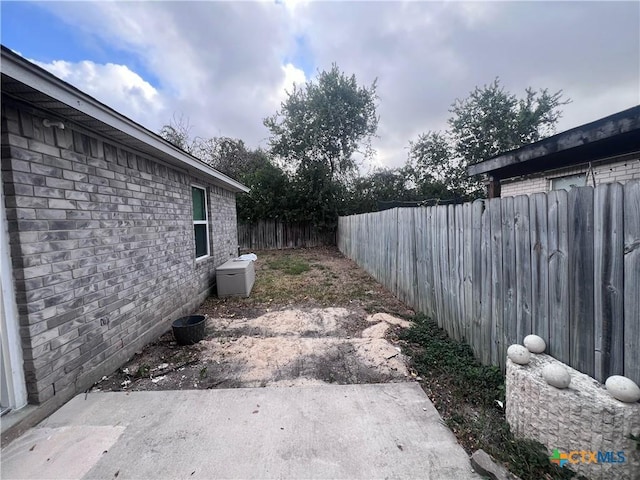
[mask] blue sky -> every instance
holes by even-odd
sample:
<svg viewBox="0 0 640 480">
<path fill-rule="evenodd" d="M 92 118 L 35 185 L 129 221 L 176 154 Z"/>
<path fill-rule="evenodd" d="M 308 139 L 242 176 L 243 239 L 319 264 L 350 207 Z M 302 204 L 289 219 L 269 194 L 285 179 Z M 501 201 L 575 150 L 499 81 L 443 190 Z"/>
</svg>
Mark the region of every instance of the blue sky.
<svg viewBox="0 0 640 480">
<path fill-rule="evenodd" d="M 457 98 L 464 98 L 477 85 L 489 84 L 496 76 L 507 90 L 522 96 L 526 87 L 561 90 L 573 100 L 565 109 L 558 130 L 568 129 L 640 103 L 640 2 L 313 2 L 282 0 L 270 2 L 0 2 L 2 43 L 155 132 L 171 119 L 181 117 L 189 121 L 193 134 L 205 137 L 224 135 L 241 138 L 251 147 L 266 146 L 268 133 L 261 120 L 276 112 L 291 84 L 306 82 L 335 62 L 348 75 L 355 74 L 360 83 L 369 85 L 377 78 L 380 124 L 374 145 L 378 153 L 372 166 L 401 166 L 406 159 L 407 145 L 423 131 L 445 129 L 450 105 Z"/>
<path fill-rule="evenodd" d="M 33 2 L 21 1 L 3 1 L 0 6 L 1 18 L 1 30 L 2 44 L 19 52 L 27 58 L 34 59 L 46 63 L 61 59 L 71 62 L 79 62 L 87 60 L 102 64 L 117 62 L 125 65 L 138 73 L 153 86 L 158 86 L 158 80 L 152 72 L 146 69 L 144 64 L 135 53 L 131 53 L 114 47 L 100 38 L 69 25 L 50 11 Z"/>
<path fill-rule="evenodd" d="M 312 77 L 315 72 L 313 54 L 309 46 L 309 39 L 303 34 L 295 36 L 294 40 L 295 42 L 295 47 L 292 55 L 284 58 L 283 61 L 286 63 L 291 63 L 302 70 L 307 77 Z"/>
</svg>

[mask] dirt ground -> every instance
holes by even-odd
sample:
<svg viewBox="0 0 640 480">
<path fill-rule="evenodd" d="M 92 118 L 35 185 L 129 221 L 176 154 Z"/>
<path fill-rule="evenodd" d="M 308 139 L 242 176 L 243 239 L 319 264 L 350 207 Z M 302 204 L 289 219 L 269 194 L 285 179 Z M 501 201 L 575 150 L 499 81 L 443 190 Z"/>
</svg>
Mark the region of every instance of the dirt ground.
<svg viewBox="0 0 640 480">
<path fill-rule="evenodd" d="M 416 376 L 407 367 L 406 359 L 398 346 L 397 333 L 411 324 L 404 318 L 414 313 L 388 292 L 370 276 L 333 247 L 303 250 L 256 252 L 256 282 L 249 298 L 223 298 L 209 297 L 196 313 L 207 316 L 206 339 L 193 346 L 178 346 L 170 330 L 139 352 L 125 365 L 93 387 L 93 391 L 194 389 L 275 386 L 327 383 L 368 383 L 405 381 Z"/>
</svg>

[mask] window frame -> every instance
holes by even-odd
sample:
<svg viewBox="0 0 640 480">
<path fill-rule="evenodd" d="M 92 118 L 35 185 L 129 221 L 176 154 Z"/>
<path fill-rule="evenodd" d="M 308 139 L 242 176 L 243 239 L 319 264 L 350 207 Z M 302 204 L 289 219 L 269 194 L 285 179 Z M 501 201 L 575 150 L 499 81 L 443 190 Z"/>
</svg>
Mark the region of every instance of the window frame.
<svg viewBox="0 0 640 480">
<path fill-rule="evenodd" d="M 192 217 L 192 222 L 194 229 L 194 255 L 197 255 L 197 247 L 195 243 L 195 225 L 205 225 L 206 241 L 206 254 L 200 256 L 196 256 L 194 260 L 199 261 L 207 258 L 211 256 L 210 247 L 210 232 L 208 218 L 208 201 L 207 188 L 203 186 L 196 184 L 191 184 L 191 195 Z M 193 193 L 193 189 L 197 189 L 202 191 L 204 195 L 204 206 L 205 220 L 194 220 L 193 199 L 194 201 Z"/>
</svg>

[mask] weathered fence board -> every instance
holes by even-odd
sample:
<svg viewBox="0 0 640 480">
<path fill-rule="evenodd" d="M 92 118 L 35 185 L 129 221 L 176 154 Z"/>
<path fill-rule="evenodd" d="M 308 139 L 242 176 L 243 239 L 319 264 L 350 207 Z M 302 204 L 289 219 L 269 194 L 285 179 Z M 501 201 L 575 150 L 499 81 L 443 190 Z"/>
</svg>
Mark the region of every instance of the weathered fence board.
<svg viewBox="0 0 640 480">
<path fill-rule="evenodd" d="M 640 348 L 639 344 L 640 334 L 640 181 L 625 184 L 624 201 L 624 374 L 640 385 Z"/>
<path fill-rule="evenodd" d="M 417 281 L 415 273 L 416 269 L 415 244 L 415 227 L 413 215 L 413 209 L 405 208 L 397 210 L 398 218 L 398 247 L 397 252 L 398 264 L 397 287 L 398 291 L 397 296 L 404 302 L 413 305 L 417 297 L 416 292 Z"/>
<path fill-rule="evenodd" d="M 484 201 L 478 200 L 472 203 L 472 217 L 471 221 L 472 233 L 472 308 L 471 317 L 473 342 L 472 347 L 477 358 L 481 358 L 482 344 L 481 345 L 482 317 L 482 296 L 483 292 L 482 285 L 482 272 L 483 256 L 481 255 L 482 249 L 482 216 L 484 209 Z"/>
<path fill-rule="evenodd" d="M 564 189 L 559 191 L 553 191 L 548 194 L 548 231 L 549 253 L 548 261 L 549 277 L 549 316 L 550 320 L 549 337 L 549 351 L 552 356 L 565 363 L 570 363 L 569 350 L 569 301 L 568 290 L 569 286 L 568 255 L 569 245 L 568 240 L 567 193 Z"/>
<path fill-rule="evenodd" d="M 438 266 L 437 245 L 438 240 L 437 213 L 437 208 L 433 207 L 428 207 L 429 217 L 428 227 L 431 235 L 431 241 L 428 247 L 432 262 L 429 266 L 430 270 L 430 274 L 432 281 L 432 294 L 431 292 L 433 303 L 432 307 L 434 314 L 435 319 L 439 313 L 439 302 L 442 292 L 436 267 Z"/>
<path fill-rule="evenodd" d="M 521 342 L 528 333 L 536 333 L 547 341 L 548 353 L 603 382 L 609 375 L 622 373 L 640 384 L 640 182 L 634 181 L 624 185 L 612 184 L 510 198 L 477 201 L 462 205 L 397 209 L 340 218 L 338 244 L 343 253 L 353 259 L 412 307 L 434 318 L 453 338 L 464 339 L 483 363 L 504 367 L 506 346 Z"/>
<path fill-rule="evenodd" d="M 397 262 L 399 245 L 398 244 L 398 213 L 399 209 L 388 210 L 387 222 L 388 222 L 390 228 L 387 229 L 389 234 L 388 242 L 386 242 L 387 248 L 389 248 L 390 252 L 387 269 L 389 280 L 388 284 L 392 292 L 397 293 Z"/>
<path fill-rule="evenodd" d="M 532 194 L 529 201 L 530 211 L 531 254 L 532 288 L 531 292 L 532 298 L 531 310 L 532 316 L 532 332 L 544 339 L 547 344 L 549 343 L 549 306 L 548 297 L 549 293 L 548 282 L 548 251 L 547 196 L 542 193 Z"/>
<path fill-rule="evenodd" d="M 473 345 L 473 327 L 470 315 L 472 315 L 473 307 L 473 262 L 472 217 L 472 205 L 466 202 L 463 206 L 463 222 L 461 227 L 463 234 L 463 271 L 464 293 L 464 303 L 462 311 L 462 318 L 465 328 L 465 340 L 469 345 Z"/>
<path fill-rule="evenodd" d="M 569 312 L 571 341 L 570 346 L 570 362 L 579 370 L 592 376 L 594 375 L 595 342 L 594 341 L 594 288 L 593 284 L 594 268 L 593 189 L 589 187 L 571 188 L 568 195 L 569 243 Z"/>
<path fill-rule="evenodd" d="M 480 354 L 483 363 L 490 364 L 492 356 L 492 315 L 491 305 L 492 293 L 492 265 L 491 234 L 491 226 L 490 207 L 491 203 L 488 200 L 485 204 L 485 209 L 482 214 L 482 229 L 481 248 L 482 252 L 481 279 L 482 290 L 481 297 Z"/>
<path fill-rule="evenodd" d="M 504 293 L 502 263 L 502 238 L 501 203 L 500 199 L 493 199 L 489 201 L 491 229 L 491 282 L 492 286 L 491 307 L 491 319 L 492 329 L 491 333 L 492 343 L 492 347 L 491 363 L 504 369 L 506 351 L 504 335 L 503 318 L 503 301 Z"/>
<path fill-rule="evenodd" d="M 285 223 L 274 220 L 261 220 L 251 224 L 238 224 L 238 247 L 243 250 L 261 250 L 316 247 L 336 244 L 336 232 L 321 232 L 309 224 L 299 223 Z"/>
<path fill-rule="evenodd" d="M 456 279 L 456 300 L 455 304 L 456 310 L 456 320 L 459 336 L 459 340 L 466 340 L 466 323 L 464 319 L 465 290 L 464 287 L 464 242 L 463 219 L 463 206 L 458 204 L 455 208 L 456 227 L 455 232 L 456 243 L 455 248 L 455 255 L 456 267 L 455 271 Z"/>
<path fill-rule="evenodd" d="M 430 257 L 426 248 L 428 244 L 430 233 L 426 226 L 426 209 L 414 209 L 414 216 L 415 229 L 416 271 L 417 293 L 417 309 L 424 312 L 429 316 L 433 316 L 429 301 L 429 291 L 431 287 L 427 272 L 427 267 L 430 263 Z"/>
<path fill-rule="evenodd" d="M 458 259 L 456 257 L 456 225 L 455 206 L 450 204 L 447 208 L 447 251 L 448 257 L 445 278 L 448 285 L 447 303 L 448 307 L 448 315 L 450 319 L 450 328 L 453 334 L 453 339 L 460 340 L 460 330 L 457 315 L 457 303 L 458 299 L 457 284 L 457 276 L 456 272 Z"/>
<path fill-rule="evenodd" d="M 624 327 L 622 321 L 624 317 L 623 281 L 624 269 L 624 248 L 623 227 L 624 216 L 623 205 L 623 190 L 621 184 L 609 184 L 595 190 L 594 207 L 594 221 L 595 235 L 594 239 L 595 281 L 594 311 L 595 349 L 595 365 L 594 378 L 602 382 L 611 374 L 623 375 L 624 370 L 624 352 L 623 343 Z"/>
<path fill-rule="evenodd" d="M 530 233 L 529 200 L 527 196 L 522 195 L 514 198 L 514 222 L 516 253 L 516 291 L 516 333 L 517 343 L 522 343 L 524 337 L 531 333 L 531 250 Z"/>
<path fill-rule="evenodd" d="M 514 216 L 514 203 L 512 197 L 508 197 L 502 200 L 502 258 L 503 280 L 503 319 L 505 342 L 508 346 L 514 343 L 520 343 L 517 334 L 516 300 L 517 290 L 516 261 Z"/>
</svg>

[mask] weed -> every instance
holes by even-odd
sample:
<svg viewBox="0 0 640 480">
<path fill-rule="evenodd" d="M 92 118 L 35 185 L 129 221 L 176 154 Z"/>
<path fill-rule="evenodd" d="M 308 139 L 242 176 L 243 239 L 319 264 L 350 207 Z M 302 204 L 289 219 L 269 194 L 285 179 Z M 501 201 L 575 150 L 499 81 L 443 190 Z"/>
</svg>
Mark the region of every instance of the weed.
<svg viewBox="0 0 640 480">
<path fill-rule="evenodd" d="M 414 317 L 414 327 L 399 334 L 406 342 L 413 366 L 422 377 L 424 386 L 445 422 L 468 452 L 482 448 L 523 480 L 532 479 L 570 479 L 576 474 L 567 468 L 560 468 L 550 463 L 544 445 L 534 441 L 515 438 L 511 431 L 502 411 L 497 405 L 496 399 L 504 402 L 505 389 L 504 377 L 497 367 L 481 365 L 474 357 L 469 345 L 454 341 L 430 319 L 421 315 Z"/>
<path fill-rule="evenodd" d="M 200 369 L 199 374 L 200 379 L 203 379 L 207 377 L 207 367 L 205 366 Z"/>
<path fill-rule="evenodd" d="M 139 378 L 146 377 L 150 372 L 151 368 L 148 364 L 143 364 L 139 366 L 137 372 L 136 370 L 135 376 Z"/>
</svg>

